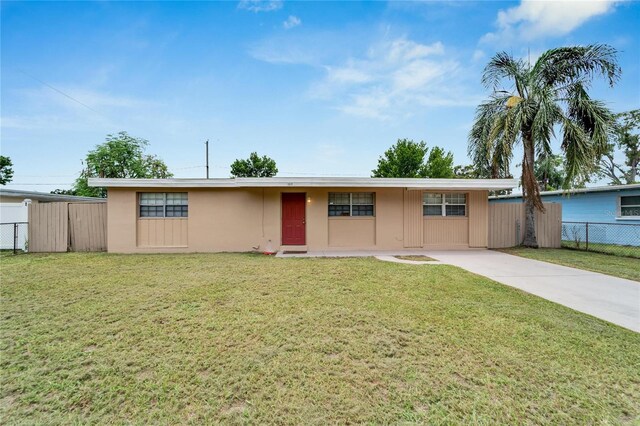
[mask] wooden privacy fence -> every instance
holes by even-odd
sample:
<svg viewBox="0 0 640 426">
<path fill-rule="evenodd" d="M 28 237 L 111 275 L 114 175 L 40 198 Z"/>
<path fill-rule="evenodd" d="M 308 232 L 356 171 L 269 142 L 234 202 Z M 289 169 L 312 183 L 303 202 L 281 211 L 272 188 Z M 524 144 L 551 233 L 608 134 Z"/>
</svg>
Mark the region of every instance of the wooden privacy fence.
<svg viewBox="0 0 640 426">
<path fill-rule="evenodd" d="M 489 235 L 488 248 L 504 248 L 516 246 L 521 244 L 524 238 L 524 203 L 489 203 Z M 545 209 L 545 213 L 535 211 L 535 224 L 537 240 L 539 247 L 561 248 L 562 221 L 562 206 L 558 203 L 544 203 Z"/>
<path fill-rule="evenodd" d="M 34 252 L 98 251 L 107 251 L 107 203 L 77 203 L 55 202 L 53 203 L 33 203 L 29 205 L 28 250 Z"/>
</svg>

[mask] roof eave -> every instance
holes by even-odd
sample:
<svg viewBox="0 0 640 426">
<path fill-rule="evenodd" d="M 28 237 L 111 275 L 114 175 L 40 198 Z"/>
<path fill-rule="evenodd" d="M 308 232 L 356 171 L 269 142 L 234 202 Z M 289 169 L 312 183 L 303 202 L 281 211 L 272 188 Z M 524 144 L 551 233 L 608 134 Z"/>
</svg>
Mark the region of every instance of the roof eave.
<svg viewBox="0 0 640 426">
<path fill-rule="evenodd" d="M 90 178 L 88 184 L 93 187 L 122 188 L 233 188 L 266 187 L 282 188 L 289 187 L 328 187 L 355 188 L 359 187 L 394 188 L 406 188 L 412 190 L 424 190 L 431 189 L 446 190 L 492 190 L 511 189 L 516 187 L 518 181 L 514 179 L 410 179 L 394 178 L 390 179 L 382 178 L 295 178 L 266 178 L 204 179 L 112 179 Z"/>
</svg>

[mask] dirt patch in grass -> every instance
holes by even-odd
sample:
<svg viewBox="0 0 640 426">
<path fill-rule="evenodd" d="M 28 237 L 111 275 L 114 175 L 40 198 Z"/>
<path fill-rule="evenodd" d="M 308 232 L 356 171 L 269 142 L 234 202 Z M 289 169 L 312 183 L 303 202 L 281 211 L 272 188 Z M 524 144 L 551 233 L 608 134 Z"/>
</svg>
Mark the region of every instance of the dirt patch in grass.
<svg viewBox="0 0 640 426">
<path fill-rule="evenodd" d="M 437 260 L 430 257 L 422 255 L 399 255 L 397 256 L 393 256 L 399 259 L 403 260 L 416 261 L 435 261 Z"/>
<path fill-rule="evenodd" d="M 284 259 L 240 254 L 124 255 L 70 253 L 39 256 L 1 257 L 0 316 L 0 424 L 207 424 L 224 423 L 279 424 L 605 424 L 634 423 L 640 414 L 640 335 L 446 264 L 423 268 L 367 258 L 335 259 Z"/>
</svg>

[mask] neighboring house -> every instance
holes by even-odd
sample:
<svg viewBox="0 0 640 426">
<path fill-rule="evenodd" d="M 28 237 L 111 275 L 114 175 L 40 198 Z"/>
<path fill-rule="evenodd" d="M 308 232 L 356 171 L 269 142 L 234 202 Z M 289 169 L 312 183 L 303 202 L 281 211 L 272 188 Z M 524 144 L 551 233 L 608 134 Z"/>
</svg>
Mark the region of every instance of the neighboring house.
<svg viewBox="0 0 640 426">
<path fill-rule="evenodd" d="M 640 184 L 632 184 L 624 185 L 609 186 L 575 189 L 567 191 L 551 191 L 541 192 L 542 202 L 562 203 L 562 222 L 627 223 L 640 223 Z M 522 195 L 504 195 L 489 198 L 490 203 L 503 203 L 522 202 Z"/>
<path fill-rule="evenodd" d="M 560 203 L 562 207 L 563 230 L 562 235 L 563 240 L 581 242 L 588 240 L 593 243 L 600 243 L 621 245 L 640 246 L 640 184 L 631 184 L 577 189 L 566 191 L 549 191 L 540 193 L 544 203 Z M 490 203 L 507 203 L 522 202 L 522 195 L 507 195 L 503 196 L 490 197 Z"/>
<path fill-rule="evenodd" d="M 263 252 L 349 249 L 356 250 L 390 250 L 406 248 L 486 248 L 488 240 L 488 191 L 514 188 L 518 184 L 516 179 L 395 179 L 373 178 L 274 178 L 197 179 L 89 179 L 89 186 L 108 187 L 108 252 L 206 252 L 259 250 Z"/>
<path fill-rule="evenodd" d="M 69 195 L 53 194 L 41 192 L 20 190 L 0 188 L 0 203 L 21 203 L 25 200 L 29 200 L 32 202 L 106 202 L 104 198 L 73 196 Z"/>
<path fill-rule="evenodd" d="M 25 223 L 28 222 L 28 202 L 35 203 L 62 202 L 106 202 L 104 198 L 84 197 L 62 195 L 39 192 L 0 188 L 0 249 L 12 249 L 15 243 L 17 248 L 25 249 L 27 244 L 27 238 L 28 230 Z M 15 227 L 14 223 L 22 223 Z"/>
</svg>

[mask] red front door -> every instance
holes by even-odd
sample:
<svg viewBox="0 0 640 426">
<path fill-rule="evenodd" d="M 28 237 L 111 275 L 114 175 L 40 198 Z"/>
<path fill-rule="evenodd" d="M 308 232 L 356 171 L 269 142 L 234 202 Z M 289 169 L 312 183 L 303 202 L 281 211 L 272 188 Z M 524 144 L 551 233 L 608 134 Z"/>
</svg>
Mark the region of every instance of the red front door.
<svg viewBox="0 0 640 426">
<path fill-rule="evenodd" d="M 282 245 L 306 245 L 305 230 L 305 201 L 306 195 L 303 193 L 282 193 Z"/>
</svg>

